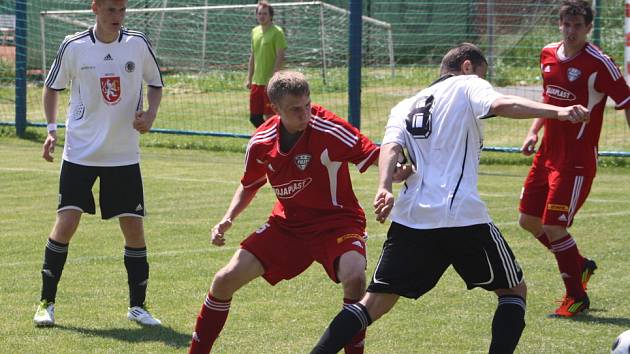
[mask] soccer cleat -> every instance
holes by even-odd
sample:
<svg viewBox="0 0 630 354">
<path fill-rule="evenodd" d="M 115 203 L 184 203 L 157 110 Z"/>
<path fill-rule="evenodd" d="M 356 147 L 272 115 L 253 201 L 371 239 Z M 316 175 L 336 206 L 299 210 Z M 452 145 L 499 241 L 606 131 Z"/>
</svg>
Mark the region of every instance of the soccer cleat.
<svg viewBox="0 0 630 354">
<path fill-rule="evenodd" d="M 555 311 L 555 317 L 572 317 L 588 309 L 590 305 L 590 302 L 588 296 L 578 300 L 570 296 L 566 295 L 562 299 L 561 304 Z"/>
<path fill-rule="evenodd" d="M 161 321 L 155 318 L 143 307 L 135 306 L 128 309 L 127 319 L 134 321 L 142 325 L 151 326 L 157 326 L 161 325 Z"/>
<path fill-rule="evenodd" d="M 54 326 L 54 303 L 46 300 L 42 300 L 38 306 L 33 320 L 36 326 Z"/>
<path fill-rule="evenodd" d="M 590 279 L 590 278 L 594 273 L 594 272 L 597 268 L 596 262 L 590 259 L 584 258 L 583 268 L 581 274 L 581 282 L 584 290 L 588 289 L 587 288 L 587 285 Z"/>
</svg>

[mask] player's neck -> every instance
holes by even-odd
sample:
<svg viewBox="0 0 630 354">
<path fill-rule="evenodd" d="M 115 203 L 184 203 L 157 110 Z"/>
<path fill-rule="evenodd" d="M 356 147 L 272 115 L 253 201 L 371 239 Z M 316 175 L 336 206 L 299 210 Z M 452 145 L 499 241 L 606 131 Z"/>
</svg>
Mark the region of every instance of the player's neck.
<svg viewBox="0 0 630 354">
<path fill-rule="evenodd" d="M 302 131 L 290 132 L 285 128 L 282 123 L 280 126 L 280 150 L 284 153 L 288 153 L 296 143 L 299 139 L 301 137 Z"/>
<path fill-rule="evenodd" d="M 120 35 L 119 31 L 111 32 L 106 31 L 96 24 L 94 27 L 94 34 L 95 36 L 98 40 L 99 41 L 103 43 L 111 43 L 115 41 L 119 36 Z"/>
<path fill-rule="evenodd" d="M 272 22 L 270 21 L 265 24 L 260 24 L 261 28 L 263 32 L 267 31 L 272 25 Z"/>
<path fill-rule="evenodd" d="M 563 42 L 563 43 L 560 49 L 562 50 L 561 54 L 566 58 L 571 58 L 577 54 L 583 49 L 586 44 L 586 42 L 581 42 L 583 43 L 573 45 L 569 45 L 568 46 L 566 42 Z"/>
</svg>

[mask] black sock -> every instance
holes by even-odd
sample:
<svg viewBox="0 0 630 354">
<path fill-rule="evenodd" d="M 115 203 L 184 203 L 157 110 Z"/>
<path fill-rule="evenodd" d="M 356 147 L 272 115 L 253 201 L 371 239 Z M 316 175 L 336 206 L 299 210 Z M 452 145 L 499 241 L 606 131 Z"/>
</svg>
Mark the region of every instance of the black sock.
<svg viewBox="0 0 630 354">
<path fill-rule="evenodd" d="M 250 122 L 257 128 L 264 123 L 265 120 L 264 119 L 262 114 L 250 114 Z"/>
<path fill-rule="evenodd" d="M 492 340 L 489 351 L 490 354 L 509 354 L 513 353 L 519 341 L 521 335 L 525 326 L 525 300 L 519 296 L 515 295 L 499 296 L 499 303 L 494 316 L 492 324 Z"/>
<path fill-rule="evenodd" d="M 124 261 L 128 276 L 130 307 L 139 306 L 144 306 L 149 275 L 149 265 L 147 259 L 147 251 L 146 247 L 140 248 L 133 248 L 125 246 Z"/>
<path fill-rule="evenodd" d="M 344 308 L 332 321 L 316 345 L 311 352 L 311 354 L 328 354 L 337 353 L 360 331 L 368 327 L 372 322 L 366 308 L 360 303 L 345 305 Z"/>
<path fill-rule="evenodd" d="M 49 238 L 45 250 L 44 260 L 41 272 L 42 274 L 42 281 L 41 300 L 45 300 L 49 302 L 54 302 L 56 297 L 57 289 L 67 257 L 68 251 L 68 244 L 63 244 L 50 239 Z"/>
</svg>

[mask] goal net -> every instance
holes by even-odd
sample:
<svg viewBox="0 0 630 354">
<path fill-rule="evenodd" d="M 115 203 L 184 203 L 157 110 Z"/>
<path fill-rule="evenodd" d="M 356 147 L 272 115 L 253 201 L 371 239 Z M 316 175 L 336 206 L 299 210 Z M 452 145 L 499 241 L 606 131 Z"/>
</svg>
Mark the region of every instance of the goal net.
<svg viewBox="0 0 630 354">
<path fill-rule="evenodd" d="M 151 40 L 163 68 L 175 71 L 205 71 L 215 69 L 246 69 L 251 45 L 250 29 L 256 25 L 254 12 L 256 5 L 236 5 L 181 7 L 168 7 L 168 0 L 162 0 L 163 8 L 127 9 L 126 27 L 144 32 Z M 320 1 L 274 4 L 274 23 L 282 27 L 290 47 L 286 54 L 287 66 L 320 67 L 324 81 L 329 68 L 347 66 L 349 11 Z M 68 33 L 83 30 L 94 23 L 94 15 L 90 10 L 41 11 L 41 39 L 44 46 L 42 53 L 43 71 L 50 65 L 59 44 Z M 394 67 L 394 59 L 391 26 L 387 23 L 363 16 L 363 49 L 362 58 L 364 66 L 381 66 Z"/>
</svg>

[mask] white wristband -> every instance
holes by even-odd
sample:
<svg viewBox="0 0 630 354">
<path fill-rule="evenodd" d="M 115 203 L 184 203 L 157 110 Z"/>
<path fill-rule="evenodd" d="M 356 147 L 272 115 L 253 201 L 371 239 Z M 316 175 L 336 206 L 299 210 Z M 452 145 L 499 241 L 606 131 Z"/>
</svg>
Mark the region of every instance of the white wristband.
<svg viewBox="0 0 630 354">
<path fill-rule="evenodd" d="M 56 131 L 57 129 L 57 124 L 55 123 L 51 123 L 47 124 L 47 131 L 49 132 Z"/>
</svg>

